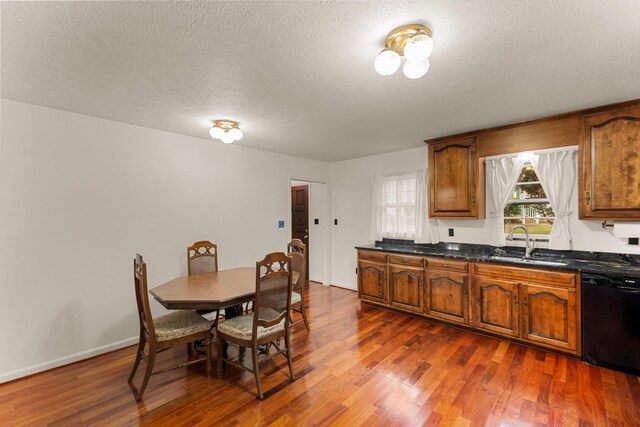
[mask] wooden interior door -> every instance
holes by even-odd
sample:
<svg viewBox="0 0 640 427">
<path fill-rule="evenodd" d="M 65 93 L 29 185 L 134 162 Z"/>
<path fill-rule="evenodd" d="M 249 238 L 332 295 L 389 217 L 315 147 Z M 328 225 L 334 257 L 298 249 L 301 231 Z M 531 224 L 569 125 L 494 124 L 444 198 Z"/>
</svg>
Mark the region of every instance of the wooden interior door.
<svg viewBox="0 0 640 427">
<path fill-rule="evenodd" d="M 310 254 L 309 247 L 309 213 L 308 198 L 309 186 L 307 185 L 291 186 L 292 212 L 292 239 L 295 238 L 300 239 L 306 246 L 306 275 L 305 280 L 309 280 L 309 258 Z"/>
</svg>

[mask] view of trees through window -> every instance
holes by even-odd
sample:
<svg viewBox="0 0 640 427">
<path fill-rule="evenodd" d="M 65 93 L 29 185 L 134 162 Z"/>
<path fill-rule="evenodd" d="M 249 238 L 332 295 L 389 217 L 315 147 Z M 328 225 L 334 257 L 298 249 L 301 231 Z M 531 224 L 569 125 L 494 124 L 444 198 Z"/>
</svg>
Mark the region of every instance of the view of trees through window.
<svg viewBox="0 0 640 427">
<path fill-rule="evenodd" d="M 504 211 L 505 221 L 504 233 L 508 233 L 516 225 L 525 225 L 531 234 L 541 236 L 548 236 L 551 232 L 551 230 L 555 217 L 549 201 L 531 164 L 525 164 L 519 177 L 511 198 L 508 201 Z M 522 230 L 518 229 L 514 234 L 525 234 Z"/>
</svg>

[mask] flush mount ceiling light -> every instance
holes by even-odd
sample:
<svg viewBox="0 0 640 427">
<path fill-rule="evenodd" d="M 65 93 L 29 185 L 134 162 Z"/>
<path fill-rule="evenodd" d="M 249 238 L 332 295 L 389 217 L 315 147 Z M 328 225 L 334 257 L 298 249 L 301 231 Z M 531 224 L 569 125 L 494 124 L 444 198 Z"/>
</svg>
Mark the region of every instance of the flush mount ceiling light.
<svg viewBox="0 0 640 427">
<path fill-rule="evenodd" d="M 406 61 L 403 67 L 403 72 L 405 76 L 411 79 L 416 79 L 425 75 L 429 69 L 430 65 L 428 59 L 433 50 L 433 41 L 431 37 L 431 30 L 426 26 L 419 24 L 410 24 L 402 26 L 396 28 L 390 32 L 385 41 L 385 47 L 377 56 L 374 63 L 375 70 L 381 75 L 386 76 L 394 74 L 399 68 L 401 64 L 401 57 L 404 56 Z"/>
<path fill-rule="evenodd" d="M 231 144 L 235 141 L 242 139 L 243 133 L 239 128 L 239 123 L 231 120 L 215 120 L 210 132 L 211 137 L 215 139 L 220 139 L 223 143 L 227 144 Z"/>
</svg>

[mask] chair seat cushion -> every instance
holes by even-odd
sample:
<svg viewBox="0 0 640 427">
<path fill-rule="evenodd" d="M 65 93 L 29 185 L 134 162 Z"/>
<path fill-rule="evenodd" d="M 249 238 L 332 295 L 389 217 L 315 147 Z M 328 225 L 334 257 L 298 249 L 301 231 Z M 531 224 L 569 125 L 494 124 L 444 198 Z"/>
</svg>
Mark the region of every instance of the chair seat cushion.
<svg viewBox="0 0 640 427">
<path fill-rule="evenodd" d="M 228 319 L 223 321 L 218 324 L 217 328 L 220 333 L 240 339 L 246 340 L 250 340 L 252 337 L 253 321 L 255 312 L 248 314 Z M 285 327 L 285 318 L 279 324 L 266 328 L 258 325 L 257 331 L 258 339 L 276 332 L 284 331 Z M 278 313 L 274 310 L 270 309 L 264 309 L 261 317 L 270 318 L 277 317 Z"/>
<path fill-rule="evenodd" d="M 297 292 L 292 292 L 291 297 L 291 304 L 293 304 L 300 303 L 302 298 L 301 299 L 301 295 Z"/>
<path fill-rule="evenodd" d="M 187 336 L 201 332 L 210 330 L 211 326 L 209 321 L 193 311 L 184 310 L 180 310 L 154 319 L 154 324 L 156 335 L 158 341 L 166 341 Z"/>
</svg>

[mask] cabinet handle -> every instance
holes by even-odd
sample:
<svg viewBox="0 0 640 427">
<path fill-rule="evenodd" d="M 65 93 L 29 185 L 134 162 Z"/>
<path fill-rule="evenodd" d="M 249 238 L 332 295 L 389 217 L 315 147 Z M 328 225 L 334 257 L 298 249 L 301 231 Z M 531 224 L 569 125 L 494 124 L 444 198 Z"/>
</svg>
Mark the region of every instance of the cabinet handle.
<svg viewBox="0 0 640 427">
<path fill-rule="evenodd" d="M 442 264 L 441 267 L 444 268 L 450 268 L 450 265 L 446 264 Z"/>
<path fill-rule="evenodd" d="M 513 300 L 514 305 L 517 305 L 517 296 L 515 296 L 514 295 Z"/>
<path fill-rule="evenodd" d="M 372 255 L 369 255 L 369 259 L 374 259 L 376 258 Z"/>
<path fill-rule="evenodd" d="M 525 296 L 523 299 L 523 305 L 526 306 L 527 304 L 527 299 Z"/>
<path fill-rule="evenodd" d="M 407 259 L 402 259 L 403 264 L 404 263 L 408 263 L 410 261 Z"/>
<path fill-rule="evenodd" d="M 465 287 L 463 290 L 463 294 L 466 295 L 467 295 L 467 290 Z"/>
</svg>

